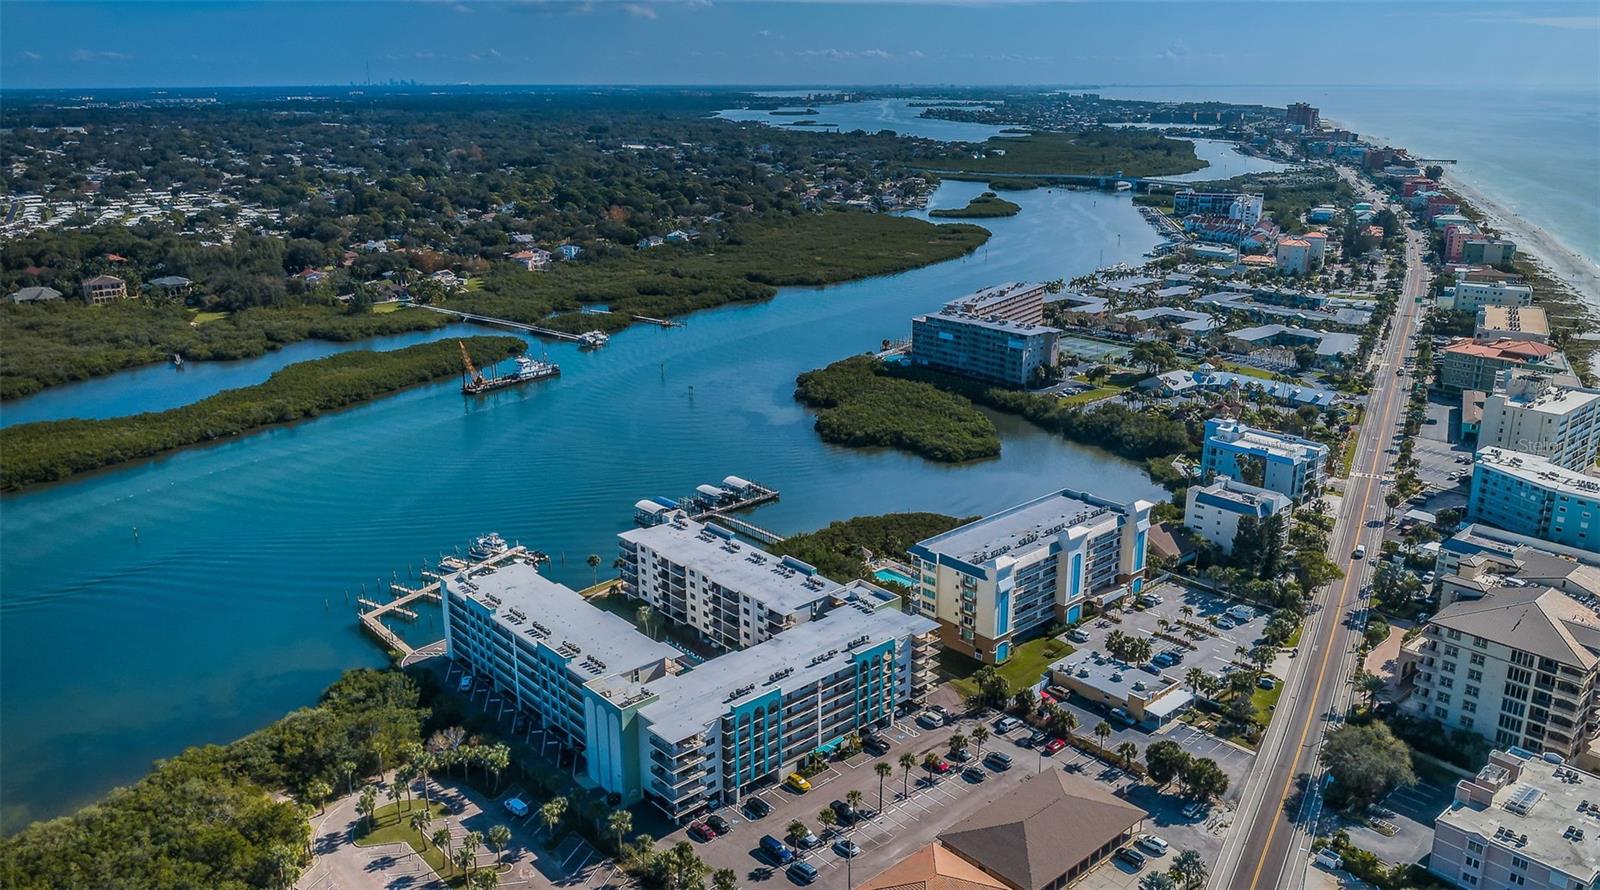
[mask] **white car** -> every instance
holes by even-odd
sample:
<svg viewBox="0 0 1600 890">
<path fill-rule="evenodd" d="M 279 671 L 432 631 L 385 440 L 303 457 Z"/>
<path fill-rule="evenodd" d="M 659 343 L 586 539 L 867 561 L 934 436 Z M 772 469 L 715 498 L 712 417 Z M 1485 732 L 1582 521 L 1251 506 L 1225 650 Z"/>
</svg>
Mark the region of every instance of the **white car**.
<svg viewBox="0 0 1600 890">
<path fill-rule="evenodd" d="M 458 690 L 463 693 L 467 693 L 472 690 L 474 679 L 471 675 L 463 675 L 458 684 Z"/>
<path fill-rule="evenodd" d="M 1364 558 L 1366 554 L 1366 549 L 1364 545 L 1357 545 L 1353 553 L 1353 558 L 1358 559 Z"/>
<path fill-rule="evenodd" d="M 926 711 L 918 716 L 917 722 L 925 728 L 934 729 L 942 727 L 945 722 L 943 716 L 933 711 Z"/>
<path fill-rule="evenodd" d="M 1165 855 L 1169 848 L 1169 843 L 1158 836 L 1151 834 L 1145 834 L 1138 839 L 1137 845 L 1145 851 L 1156 856 Z"/>
</svg>

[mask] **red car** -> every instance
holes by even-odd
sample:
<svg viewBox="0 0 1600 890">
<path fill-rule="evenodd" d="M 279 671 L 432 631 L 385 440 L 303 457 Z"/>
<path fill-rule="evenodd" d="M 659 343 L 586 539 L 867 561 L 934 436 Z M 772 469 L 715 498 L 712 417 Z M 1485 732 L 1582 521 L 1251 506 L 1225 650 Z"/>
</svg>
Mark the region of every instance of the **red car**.
<svg viewBox="0 0 1600 890">
<path fill-rule="evenodd" d="M 688 828 L 687 832 L 690 837 L 703 842 L 708 842 L 714 839 L 717 835 L 711 828 L 701 821 L 694 821 Z"/>
<path fill-rule="evenodd" d="M 1065 748 L 1067 744 L 1065 740 L 1061 738 L 1053 738 L 1043 747 L 1043 753 L 1047 756 L 1052 756 Z"/>
<path fill-rule="evenodd" d="M 1038 694 L 1039 698 L 1042 703 L 1053 703 L 1058 700 L 1049 692 L 1042 689 Z"/>
<path fill-rule="evenodd" d="M 941 758 L 935 763 L 933 768 L 936 773 L 943 774 L 949 773 L 953 768 L 949 762 L 942 758 Z"/>
</svg>

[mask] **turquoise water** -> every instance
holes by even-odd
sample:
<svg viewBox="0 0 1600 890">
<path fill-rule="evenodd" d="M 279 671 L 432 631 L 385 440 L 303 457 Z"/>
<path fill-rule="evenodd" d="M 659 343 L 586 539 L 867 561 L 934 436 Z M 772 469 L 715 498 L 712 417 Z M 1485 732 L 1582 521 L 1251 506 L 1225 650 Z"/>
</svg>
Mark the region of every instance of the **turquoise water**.
<svg viewBox="0 0 1600 890">
<path fill-rule="evenodd" d="M 0 799 L 6 828 L 69 809 L 145 773 L 151 761 L 193 744 L 233 739 L 309 702 L 344 668 L 382 663 L 378 649 L 358 632 L 346 598 L 404 575 L 490 529 L 553 554 L 552 576 L 574 585 L 591 582 L 585 556 L 597 552 L 607 564 L 640 496 L 681 494 L 731 473 L 779 487 L 782 499 L 749 515 L 753 522 L 780 532 L 805 531 L 848 516 L 901 509 L 977 515 L 1068 485 L 1115 497 L 1160 496 L 1138 465 L 1047 435 L 1012 417 L 996 417 L 1005 445 L 1000 458 L 962 466 L 937 465 L 899 452 L 834 448 L 817 439 L 811 415 L 792 400 L 795 374 L 908 334 L 909 317 L 981 286 L 1005 280 L 1071 278 L 1104 263 L 1138 261 L 1157 238 L 1124 195 L 1037 189 L 1012 196 L 1024 209 L 1016 217 L 983 221 L 996 235 L 977 254 L 930 268 L 823 289 L 787 289 L 771 302 L 698 313 L 682 328 L 637 327 L 620 333 L 598 353 L 550 345 L 563 376 L 468 403 L 452 381 L 410 390 L 359 408 L 0 499 L 0 677 Z M 162 368 L 123 388 L 122 411 L 144 410 L 199 395 L 187 376 Z M 980 183 L 947 183 L 932 206 L 962 206 L 985 187 Z M 285 356 L 242 363 L 229 372 L 252 380 Z"/>
<path fill-rule="evenodd" d="M 905 574 L 893 569 L 878 569 L 874 572 L 874 576 L 878 581 L 896 583 L 909 588 L 914 588 L 916 584 L 915 580 Z"/>
</svg>

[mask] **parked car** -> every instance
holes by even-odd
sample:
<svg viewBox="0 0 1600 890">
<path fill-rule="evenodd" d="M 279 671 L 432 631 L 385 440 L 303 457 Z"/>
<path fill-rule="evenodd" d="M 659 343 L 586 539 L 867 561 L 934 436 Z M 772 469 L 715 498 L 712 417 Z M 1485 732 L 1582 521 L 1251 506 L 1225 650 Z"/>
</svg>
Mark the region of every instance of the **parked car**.
<svg viewBox="0 0 1600 890">
<path fill-rule="evenodd" d="M 813 849 L 820 845 L 821 841 L 815 833 L 807 829 L 804 835 L 795 838 L 795 844 L 802 849 Z"/>
<path fill-rule="evenodd" d="M 706 825 L 719 835 L 726 835 L 731 829 L 730 823 L 720 815 L 713 814 L 707 817 L 705 821 Z"/>
<path fill-rule="evenodd" d="M 817 869 L 809 863 L 802 861 L 793 864 L 788 868 L 787 872 L 792 881 L 802 884 L 809 884 L 814 882 L 819 876 Z"/>
<path fill-rule="evenodd" d="M 1276 684 L 1274 678 L 1267 676 L 1260 676 L 1257 681 L 1257 686 L 1264 690 L 1271 690 L 1275 688 Z"/>
<path fill-rule="evenodd" d="M 835 842 L 832 847 L 835 853 L 844 858 L 854 858 L 862 852 L 861 848 L 852 840 L 848 838 L 844 838 Z"/>
<path fill-rule="evenodd" d="M 1053 738 L 1043 746 L 1043 753 L 1047 756 L 1052 756 L 1064 749 L 1067 744 L 1065 740 L 1061 738 Z"/>
<path fill-rule="evenodd" d="M 503 807 L 509 814 L 515 818 L 524 818 L 529 814 L 530 808 L 528 804 L 517 797 L 513 797 L 503 801 Z"/>
<path fill-rule="evenodd" d="M 698 821 L 693 821 L 688 828 L 687 833 L 690 837 L 703 842 L 708 842 L 714 839 L 717 835 L 705 823 Z"/>
<path fill-rule="evenodd" d="M 1136 841 L 1139 847 L 1153 856 L 1161 856 L 1167 853 L 1170 845 L 1164 839 L 1152 834 L 1144 834 Z"/>
<path fill-rule="evenodd" d="M 1129 713 L 1120 707 L 1111 709 L 1110 716 L 1113 720 L 1120 722 L 1126 725 L 1131 725 L 1135 722 Z"/>
<path fill-rule="evenodd" d="M 1125 847 L 1118 850 L 1114 858 L 1128 865 L 1135 870 L 1141 869 L 1146 863 L 1147 859 L 1143 854 L 1131 847 Z"/>
<path fill-rule="evenodd" d="M 1074 628 L 1068 636 L 1069 640 L 1078 643 L 1087 643 L 1091 639 L 1089 634 L 1084 628 Z"/>
<path fill-rule="evenodd" d="M 761 838 L 759 845 L 762 852 L 775 864 L 782 866 L 794 860 L 794 853 L 783 841 L 771 835 L 766 835 Z"/>
<path fill-rule="evenodd" d="M 838 818 L 839 824 L 845 826 L 852 825 L 857 820 L 858 816 L 854 808 L 844 801 L 839 799 L 835 799 L 828 804 Z"/>
<path fill-rule="evenodd" d="M 1026 747 L 1036 747 L 1048 741 L 1049 735 L 1045 732 L 1041 730 L 1035 730 L 1025 739 L 1018 743 Z"/>
<path fill-rule="evenodd" d="M 938 774 L 947 774 L 953 769 L 952 765 L 944 758 L 938 758 L 933 765 L 933 771 Z"/>
<path fill-rule="evenodd" d="M 992 751 L 985 755 L 984 761 L 993 769 L 1002 771 L 1010 769 L 1013 761 L 1010 755 L 999 751 Z"/>
<path fill-rule="evenodd" d="M 949 759 L 953 760 L 958 763 L 966 763 L 976 757 L 969 748 L 963 748 L 950 753 Z"/>
<path fill-rule="evenodd" d="M 811 783 L 804 777 L 797 773 L 791 773 L 784 781 L 785 786 L 799 793 L 804 793 L 812 789 Z"/>
<path fill-rule="evenodd" d="M 1066 702 L 1070 697 L 1070 691 L 1064 687 L 1057 685 L 1047 686 L 1047 691 L 1059 702 Z"/>
<path fill-rule="evenodd" d="M 962 771 L 962 776 L 966 779 L 973 782 L 980 782 L 986 779 L 987 774 L 981 766 L 975 764 L 967 767 Z"/>
<path fill-rule="evenodd" d="M 772 808 L 770 804 L 760 797 L 753 797 L 744 803 L 743 809 L 745 813 L 749 818 L 756 819 L 762 818 L 770 814 Z"/>
<path fill-rule="evenodd" d="M 1004 716 L 994 722 L 993 727 L 994 731 L 1001 734 L 1008 733 L 1023 724 L 1018 718 L 1010 716 Z"/>
<path fill-rule="evenodd" d="M 874 756 L 882 756 L 888 753 L 890 749 L 890 744 L 880 736 L 872 736 L 863 740 L 863 750 Z"/>
<path fill-rule="evenodd" d="M 468 693 L 473 689 L 474 678 L 470 675 L 463 675 L 458 684 L 458 691 L 462 693 Z"/>
<path fill-rule="evenodd" d="M 952 720 L 952 716 L 945 706 L 936 704 L 928 707 L 928 710 L 938 715 L 944 721 L 948 723 Z"/>
<path fill-rule="evenodd" d="M 1195 819 L 1203 817 L 1207 813 L 1208 809 L 1207 805 L 1201 802 L 1193 802 L 1183 808 L 1181 812 L 1184 817 L 1188 819 Z"/>
<path fill-rule="evenodd" d="M 935 712 L 928 710 L 919 715 L 917 719 L 917 723 L 925 728 L 932 729 L 936 729 L 944 726 L 944 720 L 943 716 Z"/>
</svg>

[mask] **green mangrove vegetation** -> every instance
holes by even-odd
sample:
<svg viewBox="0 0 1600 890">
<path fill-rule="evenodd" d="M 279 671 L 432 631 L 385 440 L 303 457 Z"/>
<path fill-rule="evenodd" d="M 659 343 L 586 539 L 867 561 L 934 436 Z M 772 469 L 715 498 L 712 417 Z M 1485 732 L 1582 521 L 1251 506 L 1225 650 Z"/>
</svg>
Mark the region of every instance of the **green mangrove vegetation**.
<svg viewBox="0 0 1600 890">
<path fill-rule="evenodd" d="M 1181 174 L 1201 169 L 1206 165 L 1196 154 L 1193 141 L 1166 138 L 1158 132 L 1105 128 L 1069 133 L 1041 133 L 1020 137 L 995 137 L 980 145 L 982 157 L 971 157 L 970 149 L 938 161 L 928 161 L 926 165 L 941 172 L 948 171 L 972 174 L 1064 175 L 1069 174 L 1147 176 Z"/>
<path fill-rule="evenodd" d="M 294 794 L 314 807 L 319 796 L 344 792 L 362 777 L 376 773 L 410 745 L 420 744 L 428 713 L 417 684 L 397 671 L 353 670 L 332 685 L 316 706 L 299 710 L 232 744 L 197 747 L 157 764 L 148 776 L 69 816 L 39 822 L 0 843 L 0 885 L 17 890 L 75 887 L 161 888 L 200 887 L 231 890 L 292 885 L 307 860 L 311 829 L 304 806 L 279 792 Z"/>
<path fill-rule="evenodd" d="M 261 384 L 228 390 L 183 407 L 123 417 L 93 420 L 74 419 L 21 424 L 0 430 L 0 487 L 8 490 L 155 455 L 186 446 L 242 434 L 265 426 L 297 420 L 358 403 L 422 383 L 459 374 L 462 370 L 457 343 L 449 339 L 387 352 L 356 351 L 289 365 Z M 527 343 L 515 337 L 474 337 L 463 340 L 476 362 L 486 365 L 523 351 Z"/>
<path fill-rule="evenodd" d="M 999 455 L 1000 441 L 994 424 L 964 396 L 945 392 L 930 384 L 891 376 L 883 363 L 869 356 L 853 356 L 820 369 L 802 373 L 797 379 L 796 399 L 818 411 L 815 427 L 825 441 L 848 446 L 882 446 L 908 451 L 936 461 L 957 462 Z"/>
<path fill-rule="evenodd" d="M 939 218 L 989 218 L 1013 216 L 1020 212 L 1020 205 L 1002 198 L 992 191 L 987 191 L 969 201 L 965 207 L 940 209 L 930 211 L 928 216 Z"/>
<path fill-rule="evenodd" d="M 908 548 L 918 541 L 949 530 L 972 520 L 926 512 L 908 512 L 861 516 L 833 522 L 823 528 L 810 532 L 791 536 L 768 549 L 779 555 L 792 555 L 818 568 L 824 575 L 841 581 L 867 576 L 867 567 L 862 555 L 863 548 L 875 555 L 906 560 Z"/>
<path fill-rule="evenodd" d="M 306 338 L 345 342 L 377 336 L 435 329 L 450 321 L 435 313 L 375 313 L 365 310 L 353 312 L 313 303 L 243 309 L 209 321 L 198 322 L 196 313 L 177 304 L 129 300 L 102 306 L 92 306 L 74 301 L 0 306 L 0 400 L 22 397 L 53 385 L 91 378 L 138 366 L 165 361 L 174 353 L 190 360 L 231 360 L 255 357 Z"/>
<path fill-rule="evenodd" d="M 543 272 L 529 272 L 503 263 L 486 274 L 482 290 L 452 297 L 441 306 L 574 331 L 593 329 L 615 331 L 634 323 L 636 316 L 663 318 L 737 302 L 769 300 L 781 285 L 819 286 L 907 270 L 955 258 L 972 251 L 989 239 L 989 231 L 970 224 L 936 225 L 906 217 L 851 211 L 829 211 L 794 217 L 772 217 L 756 223 L 733 226 L 722 240 L 712 243 L 671 244 L 604 257 L 591 262 L 560 263 Z M 582 312 L 582 306 L 602 303 L 608 312 Z"/>
</svg>

